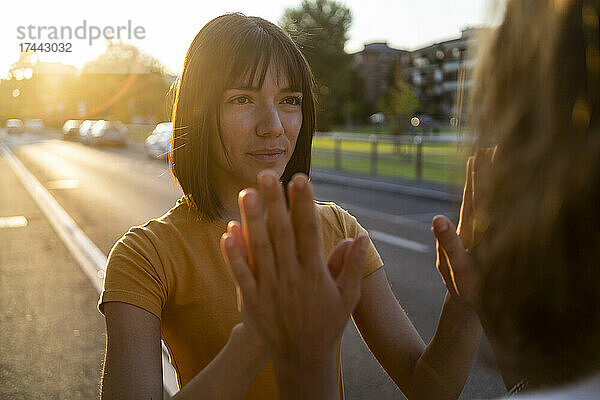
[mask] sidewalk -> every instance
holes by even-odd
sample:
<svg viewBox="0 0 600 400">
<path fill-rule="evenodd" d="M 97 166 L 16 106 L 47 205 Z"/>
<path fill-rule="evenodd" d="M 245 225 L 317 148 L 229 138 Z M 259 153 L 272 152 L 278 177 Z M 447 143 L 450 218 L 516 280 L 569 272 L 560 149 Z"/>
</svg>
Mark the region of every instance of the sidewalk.
<svg viewBox="0 0 600 400">
<path fill-rule="evenodd" d="M 462 187 L 448 185 L 437 183 L 386 177 L 342 171 L 337 171 L 319 168 L 313 168 L 311 174 L 311 179 L 315 182 L 329 183 L 371 190 L 381 191 L 406 195 L 454 203 L 459 203 L 462 198 Z"/>
<path fill-rule="evenodd" d="M 105 330 L 103 317 L 96 310 L 97 292 L 55 233 L 42 212 L 38 209 L 13 172 L 4 158 L 0 156 L 0 184 L 3 189 L 0 198 L 0 217 L 23 216 L 29 221 L 25 227 L 0 227 L 0 241 L 2 245 L 0 253 L 0 377 L 0 399 L 97 399 L 105 342 Z"/>
</svg>

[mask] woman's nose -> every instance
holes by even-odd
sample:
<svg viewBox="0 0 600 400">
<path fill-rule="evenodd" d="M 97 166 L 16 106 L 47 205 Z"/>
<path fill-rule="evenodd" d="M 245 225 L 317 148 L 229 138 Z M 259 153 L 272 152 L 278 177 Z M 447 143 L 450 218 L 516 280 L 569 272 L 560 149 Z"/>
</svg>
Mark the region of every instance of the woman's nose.
<svg viewBox="0 0 600 400">
<path fill-rule="evenodd" d="M 259 111 L 260 115 L 256 129 L 257 136 L 273 136 L 277 137 L 284 134 L 284 130 L 279 114 L 276 104 L 264 104 Z"/>
</svg>

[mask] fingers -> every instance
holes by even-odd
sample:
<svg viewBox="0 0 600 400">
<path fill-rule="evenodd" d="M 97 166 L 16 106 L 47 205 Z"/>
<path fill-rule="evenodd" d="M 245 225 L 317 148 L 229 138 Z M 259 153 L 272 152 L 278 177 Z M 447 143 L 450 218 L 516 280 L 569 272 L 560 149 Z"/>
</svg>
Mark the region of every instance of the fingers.
<svg viewBox="0 0 600 400">
<path fill-rule="evenodd" d="M 314 196 L 312 188 L 304 174 L 296 174 L 288 186 L 288 195 L 290 199 L 290 206 L 292 219 L 294 227 L 294 235 L 296 239 L 296 247 L 301 264 L 306 268 L 313 271 L 317 268 L 321 267 L 322 261 L 319 222 L 314 202 Z"/>
<path fill-rule="evenodd" d="M 460 210 L 460 214 L 457 232 L 466 248 L 469 248 L 472 242 L 473 228 L 472 218 L 473 208 L 473 193 L 472 174 L 474 157 L 472 156 L 467 159 L 465 184 L 463 192 L 462 202 Z"/>
<path fill-rule="evenodd" d="M 452 278 L 449 261 L 446 254 L 443 249 L 438 239 L 436 239 L 436 267 L 441 277 L 444 284 L 451 295 L 456 296 L 458 292 L 454 282 Z"/>
<path fill-rule="evenodd" d="M 473 201 L 473 207 L 480 208 L 483 201 L 488 190 L 492 159 L 494 153 L 494 149 L 490 148 L 485 149 L 480 149 L 476 154 L 473 161 L 472 179 L 473 189 L 475 189 L 473 192 L 474 196 Z"/>
<path fill-rule="evenodd" d="M 220 243 L 222 252 L 224 256 L 230 272 L 236 283 L 236 291 L 238 291 L 238 310 L 241 310 L 241 297 L 243 297 L 249 303 L 253 303 L 256 298 L 256 282 L 254 276 L 245 256 L 240 249 L 243 245 L 237 242 L 236 238 L 228 232 L 222 235 Z M 241 290 L 241 296 L 239 292 Z"/>
<path fill-rule="evenodd" d="M 488 196 L 490 185 L 490 177 L 492 166 L 492 160 L 495 155 L 496 149 L 488 148 L 484 149 L 480 149 L 474 157 L 472 174 L 473 194 L 473 239 L 470 244 L 471 247 L 479 242 L 483 233 L 487 230 L 488 222 L 484 212 L 483 212 L 487 194 Z"/>
<path fill-rule="evenodd" d="M 265 204 L 266 223 L 272 245 L 275 255 L 277 272 L 280 274 L 290 274 L 293 278 L 296 265 L 296 252 L 293 228 L 287 208 L 286 202 L 282 187 L 278 180 L 277 176 L 271 171 L 266 170 L 261 172 L 258 177 L 258 181 Z"/>
<path fill-rule="evenodd" d="M 346 311 L 350 313 L 353 311 L 360 297 L 360 284 L 366 261 L 366 251 L 368 244 L 368 238 L 366 234 L 360 234 L 351 244 L 345 252 L 343 259 L 343 266 L 336 281 L 340 290 L 342 300 L 346 307 Z"/>
<path fill-rule="evenodd" d="M 242 220 L 242 229 L 248 252 L 248 259 L 254 271 L 258 278 L 259 288 L 264 287 L 268 287 L 276 278 L 275 263 L 273 251 L 263 215 L 262 202 L 258 193 L 255 189 L 249 188 L 241 191 L 238 199 Z"/>
<path fill-rule="evenodd" d="M 336 246 L 330 254 L 327 263 L 330 274 L 335 280 L 339 275 L 343 268 L 344 257 L 346 252 L 351 245 L 355 241 L 352 239 L 346 239 L 337 244 Z"/>
<path fill-rule="evenodd" d="M 438 257 L 445 256 L 445 260 L 446 264 L 440 263 L 442 269 L 447 265 L 448 269 L 442 275 L 447 287 L 452 291 L 448 282 L 452 282 L 455 293 L 460 295 L 464 281 L 470 280 L 469 273 L 471 273 L 470 268 L 471 262 L 468 254 L 464 248 L 460 238 L 457 236 L 449 219 L 443 216 L 435 216 L 432 222 L 434 235 L 439 242 L 442 251 L 438 253 Z"/>
<path fill-rule="evenodd" d="M 233 220 L 228 223 L 227 228 L 227 233 L 231 235 L 234 239 L 234 245 L 238 246 L 238 249 L 245 260 L 248 262 L 248 254 L 242 231 L 241 224 L 237 221 Z"/>
</svg>

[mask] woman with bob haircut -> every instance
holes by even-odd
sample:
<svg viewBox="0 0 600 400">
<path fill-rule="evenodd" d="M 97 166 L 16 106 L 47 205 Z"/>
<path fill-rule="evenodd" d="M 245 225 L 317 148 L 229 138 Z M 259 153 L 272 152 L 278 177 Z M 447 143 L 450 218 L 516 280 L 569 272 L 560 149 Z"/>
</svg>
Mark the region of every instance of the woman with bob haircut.
<svg viewBox="0 0 600 400">
<path fill-rule="evenodd" d="M 109 255 L 99 309 L 106 316 L 107 344 L 101 393 L 104 399 L 158 398 L 162 396 L 161 337 L 168 348 L 181 390 L 175 397 L 266 399 L 279 397 L 268 347 L 254 328 L 243 323 L 236 287 L 219 248 L 220 237 L 224 232 L 241 233 L 240 224 L 227 221 L 239 219 L 238 192 L 246 187 L 257 187 L 258 172 L 269 170 L 286 186 L 297 173 L 309 175 L 312 137 L 315 129 L 315 108 L 312 73 L 301 51 L 282 29 L 264 19 L 236 14 L 226 14 L 212 20 L 201 29 L 189 48 L 178 84 L 173 115 L 174 128 L 170 156 L 170 168 L 185 195 L 167 213 L 140 226 L 132 227 L 114 246 Z M 360 274 L 361 298 L 353 315 L 355 323 L 368 346 L 391 377 L 409 398 L 456 399 L 460 394 L 477 348 L 481 329 L 476 315 L 469 307 L 447 296 L 437 331 L 430 345 L 426 346 L 398 303 L 390 288 L 378 253 L 355 218 L 333 203 L 317 202 L 320 250 L 333 269 L 348 246 L 347 238 L 361 238 Z M 343 398 L 340 355 L 341 334 L 335 341 L 336 396 Z"/>
<path fill-rule="evenodd" d="M 590 400 L 600 397 L 600 0 L 508 0 L 503 23 L 482 42 L 473 80 L 470 119 L 476 139 L 475 154 L 467 163 L 467 175 L 458 233 L 449 219 L 438 215 L 432 222 L 432 229 L 438 241 L 438 269 L 450 293 L 476 310 L 491 344 L 510 397 L 532 400 Z M 288 335 L 284 328 L 304 314 L 313 310 L 312 323 L 325 332 L 341 332 L 332 315 L 344 316 L 345 307 L 316 313 L 309 303 L 285 304 L 284 313 L 271 310 L 269 298 L 285 298 L 286 294 L 268 279 L 247 275 L 247 263 L 239 250 L 244 241 L 261 242 L 260 252 L 253 252 L 253 262 L 263 268 L 277 268 L 283 280 L 290 272 L 277 251 L 284 233 L 275 237 L 264 234 L 277 204 L 274 187 L 262 184 L 260 189 L 266 204 L 266 224 L 254 215 L 244 237 L 234 233 L 224 235 L 225 251 L 244 298 L 252 299 L 244 322 L 257 327 L 271 348 L 278 349 L 277 337 L 286 337 L 287 347 L 297 351 L 286 358 L 298 361 L 322 338 L 306 328 L 296 336 Z M 301 388 L 312 399 L 327 398 L 332 385 L 327 373 L 327 358 L 310 355 L 320 361 L 309 366 L 294 362 L 293 374 L 277 376 L 284 390 Z M 305 211 L 303 219 L 293 214 L 303 207 L 296 203 L 288 225 L 293 226 L 296 239 L 314 234 L 314 227 L 299 223 L 311 213 Z M 322 297 L 344 291 L 333 287 L 319 292 Z M 245 205 L 244 213 L 263 214 Z M 257 285 L 269 296 L 254 293 Z M 300 261 L 307 269 L 310 263 Z M 330 377 L 334 368 L 329 364 Z"/>
</svg>

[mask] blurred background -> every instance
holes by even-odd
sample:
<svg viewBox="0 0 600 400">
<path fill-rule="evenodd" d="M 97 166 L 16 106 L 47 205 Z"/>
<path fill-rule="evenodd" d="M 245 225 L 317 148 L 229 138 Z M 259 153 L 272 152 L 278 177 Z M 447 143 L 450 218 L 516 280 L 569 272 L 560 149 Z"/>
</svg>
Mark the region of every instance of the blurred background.
<svg viewBox="0 0 600 400">
<path fill-rule="evenodd" d="M 334 201 L 348 209 L 368 229 L 383 258 L 392 288 L 426 342 L 433 336 L 445 290 L 434 268 L 435 252 L 429 225 L 434 214 L 446 214 L 456 220 L 469 142 L 465 110 L 478 38 L 494 26 L 502 9 L 501 0 L 493 5 L 474 0 L 369 1 L 293 0 L 244 2 L 229 0 L 207 3 L 176 0 L 168 2 L 112 2 L 38 1 L 4 4 L 0 20 L 0 180 L 2 187 L 0 202 L 0 326 L 0 398 L 97 398 L 105 340 L 103 318 L 95 308 L 105 260 L 114 242 L 130 227 L 161 215 L 182 195 L 168 173 L 165 156 L 168 151 L 174 90 L 189 44 L 205 22 L 228 11 L 263 17 L 280 25 L 299 43 L 312 67 L 317 82 L 318 116 L 313 152 L 313 180 L 319 199 Z M 351 323 L 344 337 L 344 379 L 347 399 L 403 398 L 364 346 Z M 484 340 L 463 395 L 464 399 L 494 397 L 504 390 Z"/>
</svg>

